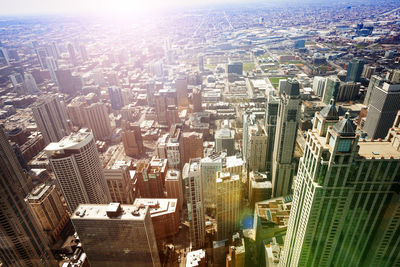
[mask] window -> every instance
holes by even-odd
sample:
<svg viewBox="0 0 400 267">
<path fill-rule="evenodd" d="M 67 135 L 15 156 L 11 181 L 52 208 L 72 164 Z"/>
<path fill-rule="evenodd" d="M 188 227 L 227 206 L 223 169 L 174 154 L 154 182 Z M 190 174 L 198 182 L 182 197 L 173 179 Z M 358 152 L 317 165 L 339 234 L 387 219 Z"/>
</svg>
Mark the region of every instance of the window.
<svg viewBox="0 0 400 267">
<path fill-rule="evenodd" d="M 339 152 L 349 152 L 351 148 L 352 143 L 352 139 L 340 139 L 337 150 Z"/>
</svg>

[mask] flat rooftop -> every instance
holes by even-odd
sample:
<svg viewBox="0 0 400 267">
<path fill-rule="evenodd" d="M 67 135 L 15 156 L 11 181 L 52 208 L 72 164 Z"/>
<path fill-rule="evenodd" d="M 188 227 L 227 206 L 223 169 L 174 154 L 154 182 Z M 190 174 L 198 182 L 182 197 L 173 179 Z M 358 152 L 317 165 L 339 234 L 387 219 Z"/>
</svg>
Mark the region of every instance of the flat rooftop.
<svg viewBox="0 0 400 267">
<path fill-rule="evenodd" d="M 121 205 L 121 212 L 118 216 L 110 218 L 107 214 L 107 210 L 108 212 L 111 204 L 80 204 L 74 212 L 71 217 L 71 219 L 81 220 L 111 220 L 109 219 L 118 220 L 127 220 L 142 221 L 145 219 L 146 213 L 149 208 L 150 207 L 144 206 L 141 207 L 136 205 Z"/>
<path fill-rule="evenodd" d="M 398 151 L 394 148 L 390 142 L 384 141 L 359 141 L 358 145 L 359 145 L 360 149 L 359 150 L 359 155 L 366 158 L 370 158 L 374 157 L 378 159 L 382 157 L 387 158 L 388 158 L 392 157 L 396 159 L 400 159 L 400 151 Z"/>
<path fill-rule="evenodd" d="M 177 212 L 176 211 L 177 203 L 178 199 L 157 198 L 159 199 L 151 198 L 136 198 L 134 202 L 134 205 L 138 206 L 145 205 L 143 206 L 148 206 L 150 209 L 151 218 L 152 217 L 160 216 L 173 213 Z"/>
<path fill-rule="evenodd" d="M 74 149 L 79 149 L 86 145 L 87 144 L 93 139 L 93 135 L 91 131 L 90 130 L 86 128 L 82 128 L 77 132 L 64 137 L 58 142 L 50 143 L 45 149 L 45 150 L 48 155 L 55 152 L 59 151 L 61 152 L 65 150 Z"/>
</svg>

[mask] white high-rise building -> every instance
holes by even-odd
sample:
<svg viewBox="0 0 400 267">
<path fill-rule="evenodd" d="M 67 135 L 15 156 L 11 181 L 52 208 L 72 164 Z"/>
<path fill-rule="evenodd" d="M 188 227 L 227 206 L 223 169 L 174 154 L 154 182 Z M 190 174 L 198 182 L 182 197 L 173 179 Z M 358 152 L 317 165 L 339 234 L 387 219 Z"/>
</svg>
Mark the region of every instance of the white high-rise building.
<svg viewBox="0 0 400 267">
<path fill-rule="evenodd" d="M 188 219 L 190 223 L 190 238 L 191 244 L 193 248 L 199 248 L 204 246 L 205 242 L 205 219 L 203 201 L 203 192 L 201 175 L 200 162 L 200 158 L 192 159 L 184 165 L 183 172 L 183 179 L 185 183 L 185 188 L 188 211 Z"/>
<path fill-rule="evenodd" d="M 121 205 L 118 203 L 111 203 L 107 205 L 89 204 L 84 204 L 80 205 L 71 216 L 71 220 L 78 234 L 90 265 L 99 267 L 118 266 L 132 266 L 155 267 L 161 267 L 155 235 L 150 213 L 150 207 L 146 206 L 132 205 Z"/>
<path fill-rule="evenodd" d="M 43 96 L 32 106 L 33 116 L 35 120 L 39 130 L 43 136 L 45 143 L 48 144 L 51 142 L 58 142 L 62 138 L 70 133 L 70 129 L 67 122 L 67 118 L 65 110 L 64 104 L 58 100 L 57 96 Z"/>
<path fill-rule="evenodd" d="M 318 96 L 322 97 L 324 92 L 326 78 L 324 77 L 319 76 L 315 76 L 313 79 L 313 86 L 312 88 L 315 94 Z"/>
<path fill-rule="evenodd" d="M 24 80 L 26 91 L 31 94 L 34 94 L 39 92 L 36 82 L 34 78 L 31 73 L 26 73 L 24 76 Z"/>
<path fill-rule="evenodd" d="M 222 240 L 227 239 L 232 236 L 233 233 L 239 230 L 240 222 L 240 212 L 242 197 L 242 192 L 240 176 L 236 174 L 237 175 L 232 175 L 228 172 L 216 172 L 216 210 L 217 232 L 217 240 Z"/>
<path fill-rule="evenodd" d="M 313 130 L 308 132 L 304 154 L 300 161 L 283 253 L 280 266 L 397 266 L 400 262 L 399 244 L 400 240 L 399 232 L 400 226 L 400 198 L 397 188 L 399 183 L 400 165 L 400 148 L 394 138 L 384 141 L 361 141 L 348 114 L 343 118 L 339 119 L 336 108 L 331 104 L 315 116 Z"/>
<path fill-rule="evenodd" d="M 247 151 L 244 151 L 244 153 L 247 153 L 247 160 L 246 164 L 249 171 L 264 171 L 266 168 L 267 141 L 268 138 L 264 129 L 260 124 L 261 123 L 256 123 L 248 127 L 248 138 Z"/>
<path fill-rule="evenodd" d="M 46 57 L 46 61 L 47 69 L 49 70 L 50 76 L 53 82 L 57 84 L 58 84 L 58 80 L 55 71 L 57 70 L 57 66 L 56 62 L 53 57 Z"/>
<path fill-rule="evenodd" d="M 73 212 L 79 204 L 89 203 L 96 204 L 103 204 L 111 202 L 111 198 L 104 175 L 103 169 L 99 157 L 98 151 L 94 141 L 93 134 L 89 129 L 84 128 L 77 132 L 65 137 L 58 142 L 49 144 L 45 149 L 51 165 L 62 191 L 70 211 Z"/>
<path fill-rule="evenodd" d="M 296 141 L 298 124 L 298 120 L 300 115 L 300 109 L 301 103 L 298 80 L 289 79 L 283 92 L 280 96 L 280 103 L 276 129 L 274 150 L 272 172 L 273 198 L 290 194 L 295 168 L 294 156 L 294 152 Z"/>
</svg>

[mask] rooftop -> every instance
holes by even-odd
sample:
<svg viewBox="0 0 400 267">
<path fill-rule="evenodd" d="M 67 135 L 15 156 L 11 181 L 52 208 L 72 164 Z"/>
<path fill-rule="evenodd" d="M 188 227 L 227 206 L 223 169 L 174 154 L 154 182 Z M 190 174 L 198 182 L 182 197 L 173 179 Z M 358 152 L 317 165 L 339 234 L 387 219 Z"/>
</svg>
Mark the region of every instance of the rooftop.
<svg viewBox="0 0 400 267">
<path fill-rule="evenodd" d="M 84 128 L 75 133 L 72 133 L 68 136 L 63 137 L 59 142 L 50 143 L 45 149 L 46 153 L 50 155 L 57 152 L 62 152 L 65 150 L 79 149 L 83 147 L 88 144 L 92 139 L 93 141 L 93 134 L 90 129 Z"/>
<path fill-rule="evenodd" d="M 364 141 L 366 142 L 360 141 L 358 144 L 360 148 L 359 151 L 359 155 L 366 158 L 373 158 L 373 157 L 378 159 L 382 157 L 387 158 L 394 157 L 392 158 L 400 159 L 400 151 L 398 151 L 394 148 L 390 142 L 386 141 L 380 141 L 376 140 L 378 141 Z"/>
<path fill-rule="evenodd" d="M 161 199 L 149 198 L 136 198 L 134 202 L 134 205 L 139 206 L 143 206 L 141 205 L 147 206 L 151 209 L 150 210 L 151 217 L 161 216 L 166 214 L 175 213 L 177 205 L 177 199 L 160 198 Z"/>
<path fill-rule="evenodd" d="M 149 208 L 145 206 L 131 205 L 120 205 L 121 211 L 117 216 L 110 218 L 107 214 L 111 208 L 115 208 L 116 203 L 111 203 L 109 204 L 80 204 L 72 215 L 70 219 L 83 220 L 111 220 L 109 219 L 118 220 L 126 220 L 143 221 Z"/>
<path fill-rule="evenodd" d="M 199 263 L 203 260 L 205 259 L 206 255 L 205 250 L 201 249 L 199 250 L 197 250 L 189 252 L 186 257 L 186 267 L 192 267 L 199 266 Z"/>
</svg>

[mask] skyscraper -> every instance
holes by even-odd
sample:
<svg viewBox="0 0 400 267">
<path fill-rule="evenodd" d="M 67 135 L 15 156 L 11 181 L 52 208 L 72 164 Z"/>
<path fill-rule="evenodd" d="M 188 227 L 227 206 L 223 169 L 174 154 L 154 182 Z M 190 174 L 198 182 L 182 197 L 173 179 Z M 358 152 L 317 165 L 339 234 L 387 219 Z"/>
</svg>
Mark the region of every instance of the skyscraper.
<svg viewBox="0 0 400 267">
<path fill-rule="evenodd" d="M 188 219 L 190 223 L 190 227 L 189 231 L 191 244 L 193 248 L 198 248 L 202 247 L 205 243 L 205 219 L 203 201 L 203 191 L 201 175 L 200 163 L 200 159 L 199 158 L 195 159 L 191 159 L 188 164 L 187 162 L 183 169 L 183 179 L 185 183 L 185 188 L 188 211 Z"/>
<path fill-rule="evenodd" d="M 346 82 L 352 81 L 353 82 L 360 82 L 361 78 L 361 76 L 364 66 L 364 61 L 360 60 L 353 59 L 353 61 L 349 63 L 346 76 Z"/>
<path fill-rule="evenodd" d="M 203 156 L 203 135 L 202 133 L 192 132 L 183 132 L 183 147 L 184 155 L 183 159 L 184 163 L 188 163 L 191 158 L 202 158 Z"/>
<path fill-rule="evenodd" d="M 40 223 L 42 229 L 47 235 L 49 239 L 53 244 L 58 241 L 62 237 L 60 235 L 66 225 L 69 221 L 69 215 L 65 206 L 61 199 L 57 189 L 55 185 L 49 183 L 47 184 L 41 184 L 34 188 L 31 192 L 26 198 L 26 200 L 35 215 L 37 219 Z"/>
<path fill-rule="evenodd" d="M 122 91 L 120 87 L 114 86 L 112 86 L 108 88 L 109 96 L 112 108 L 112 109 L 116 110 L 120 110 L 123 106 L 123 100 Z"/>
<path fill-rule="evenodd" d="M 400 108 L 400 84 L 390 84 L 385 82 L 381 87 L 376 86 L 371 97 L 370 104 L 368 108 L 368 114 L 366 120 L 365 125 L 363 130 L 367 133 L 369 138 L 385 138 L 395 119 L 397 112 Z"/>
<path fill-rule="evenodd" d="M 283 253 L 280 266 L 394 266 L 400 262 L 399 245 L 400 239 L 398 232 L 400 221 L 400 208 L 399 195 L 395 188 L 398 184 L 400 165 L 400 149 L 388 141 L 367 141 L 359 142 L 359 137 L 355 132 L 355 128 L 347 113 L 345 117 L 340 119 L 335 115 L 336 109 L 329 108 L 327 113 L 315 117 L 313 129 L 308 132 L 304 154 L 300 161 Z M 322 127 L 328 119 L 332 122 L 337 121 L 333 126 Z"/>
<path fill-rule="evenodd" d="M 248 132 L 247 151 L 243 151 L 243 153 L 246 153 L 246 160 L 247 170 L 252 171 L 265 171 L 266 167 L 267 142 L 267 138 L 268 138 L 264 129 L 260 124 L 260 123 L 255 121 L 253 124 L 248 126 Z"/>
<path fill-rule="evenodd" d="M 164 125 L 168 125 L 167 112 L 167 110 L 168 106 L 173 105 L 177 106 L 178 105 L 177 100 L 177 91 L 174 89 L 162 89 L 158 91 L 160 92 L 154 94 L 155 107 L 157 118 L 158 123 Z"/>
<path fill-rule="evenodd" d="M 42 133 L 45 143 L 48 144 L 51 142 L 58 142 L 62 138 L 70 133 L 69 127 L 67 123 L 67 118 L 64 106 L 58 99 L 57 96 L 44 96 L 37 100 L 37 102 L 32 106 L 33 116 L 35 120 L 39 130 Z"/>
<path fill-rule="evenodd" d="M 77 62 L 76 54 L 75 51 L 74 46 L 70 43 L 68 43 L 67 47 L 71 63 L 75 66 L 76 66 Z"/>
<path fill-rule="evenodd" d="M 185 75 L 180 75 L 175 81 L 176 90 L 177 96 L 177 106 L 180 108 L 184 107 L 188 107 L 189 103 L 188 98 L 188 83 L 187 76 Z"/>
<path fill-rule="evenodd" d="M 202 94 L 200 89 L 199 88 L 195 88 L 193 89 L 192 98 L 193 108 L 193 112 L 201 112 L 202 110 Z"/>
<path fill-rule="evenodd" d="M 313 79 L 313 87 L 312 87 L 315 94 L 321 97 L 323 96 L 325 84 L 326 78 L 324 77 L 319 76 L 315 76 Z"/>
<path fill-rule="evenodd" d="M 87 53 L 86 46 L 82 44 L 79 45 L 79 46 L 81 57 L 84 60 L 82 61 L 87 61 L 88 59 L 88 55 Z"/>
<path fill-rule="evenodd" d="M 168 198 L 174 198 L 178 200 L 178 204 L 179 210 L 182 210 L 183 203 L 184 199 L 183 190 L 183 182 L 180 170 L 170 169 L 167 172 L 165 180 L 165 186 Z"/>
<path fill-rule="evenodd" d="M 132 157 L 140 155 L 144 150 L 144 147 L 141 132 L 140 125 L 136 124 L 130 124 L 129 128 L 124 130 L 122 133 L 122 141 L 124 146 L 125 154 Z"/>
<path fill-rule="evenodd" d="M 166 174 L 168 170 L 168 163 L 167 159 L 158 159 L 153 157 L 151 160 L 142 160 L 137 163 L 136 172 L 139 190 L 141 198 L 163 198 L 164 194 L 163 181 L 165 180 Z"/>
<path fill-rule="evenodd" d="M 0 47 L 0 63 L 4 65 L 9 65 L 9 57 L 8 52 L 5 47 Z"/>
<path fill-rule="evenodd" d="M 341 84 L 339 79 L 338 78 L 334 76 L 331 76 L 326 78 L 325 85 L 323 92 L 323 96 L 322 99 L 325 104 L 328 104 L 332 98 L 336 101 L 340 85 Z"/>
<path fill-rule="evenodd" d="M 50 161 L 52 169 L 61 188 L 70 212 L 73 212 L 79 204 L 87 203 L 98 204 L 110 203 L 111 198 L 104 175 L 102 166 L 92 132 L 88 129 L 83 128 L 76 133 L 72 133 L 59 141 L 60 142 L 51 143 L 44 149 Z"/>
<path fill-rule="evenodd" d="M 28 93 L 33 94 L 38 93 L 39 91 L 36 82 L 34 78 L 31 73 L 27 73 L 24 75 L 24 79 L 25 87 Z"/>
<path fill-rule="evenodd" d="M 204 56 L 202 55 L 198 55 L 198 59 L 199 71 L 203 72 L 204 70 Z"/>
<path fill-rule="evenodd" d="M 31 211 L 25 202 L 24 197 L 28 192 L 26 184 L 26 178 L 16 157 L 1 126 L 0 127 L 0 181 L 1 185 L 0 190 L 0 240 L 1 244 L 0 255 L 0 261 L 6 266 L 55 266 L 45 237 Z"/>
<path fill-rule="evenodd" d="M 240 222 L 240 212 L 241 208 L 242 194 L 241 181 L 239 175 L 232 175 L 228 172 L 216 172 L 216 210 L 217 232 L 217 240 L 221 240 L 228 239 L 234 232 L 239 230 Z"/>
<path fill-rule="evenodd" d="M 111 203 L 108 205 L 103 205 L 83 204 L 78 207 L 71 217 L 71 219 L 82 243 L 82 245 L 91 266 L 105 267 L 110 266 L 130 266 L 161 267 L 152 221 L 150 215 L 150 208 L 147 206 L 121 205 L 118 203 Z"/>
<path fill-rule="evenodd" d="M 234 155 L 235 153 L 235 130 L 231 129 L 228 120 L 224 120 L 222 124 L 220 129 L 215 132 L 216 152 L 226 151 L 228 156 Z"/>
<path fill-rule="evenodd" d="M 267 141 L 266 164 L 266 168 L 268 171 L 272 171 L 273 153 L 274 149 L 276 129 L 278 112 L 279 108 L 279 99 L 277 96 L 273 95 L 267 95 L 267 100 L 265 114 L 265 131 L 267 135 Z"/>
<path fill-rule="evenodd" d="M 57 78 L 56 71 L 58 68 L 56 62 L 53 57 L 46 57 L 46 64 L 48 71 L 49 69 L 50 76 L 53 82 L 56 82 L 54 83 L 58 84 L 58 80 Z"/>
<path fill-rule="evenodd" d="M 273 196 L 276 197 L 282 196 L 290 194 L 294 172 L 295 164 L 293 159 L 298 127 L 298 121 L 300 114 L 300 108 L 301 102 L 300 98 L 299 85 L 298 81 L 293 79 L 289 79 L 284 92 L 280 97 L 279 111 L 277 121 L 274 150 L 273 157 L 272 176 Z"/>
<path fill-rule="evenodd" d="M 111 121 L 108 113 L 107 108 L 104 104 L 100 103 L 94 103 L 89 106 L 82 109 L 83 113 L 86 124 L 93 132 L 94 138 L 97 140 L 104 140 L 110 138 L 111 134 L 112 134 Z"/>
</svg>

